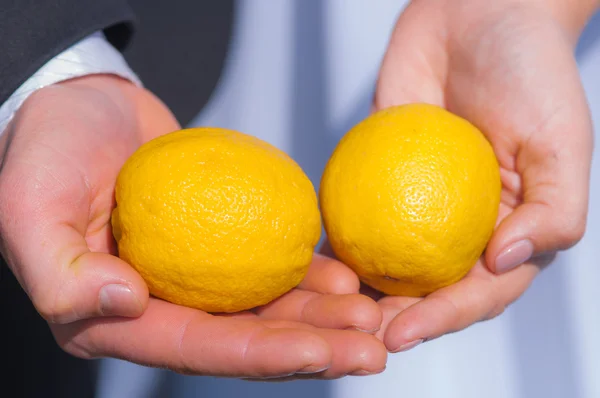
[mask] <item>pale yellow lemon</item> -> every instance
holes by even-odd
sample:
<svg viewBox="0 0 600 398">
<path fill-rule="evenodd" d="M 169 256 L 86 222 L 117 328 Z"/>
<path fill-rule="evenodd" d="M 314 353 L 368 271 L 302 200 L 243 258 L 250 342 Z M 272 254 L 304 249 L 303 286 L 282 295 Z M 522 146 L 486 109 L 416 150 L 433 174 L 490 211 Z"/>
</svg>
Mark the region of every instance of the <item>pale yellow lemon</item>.
<svg viewBox="0 0 600 398">
<path fill-rule="evenodd" d="M 113 230 L 118 246 L 119 256 L 133 266 L 145 280 L 152 295 L 174 303 L 211 312 L 235 312 L 266 304 L 298 285 L 306 274 L 321 231 L 321 223 L 316 194 L 312 184 L 298 165 L 286 154 L 268 143 L 236 131 L 217 128 L 192 128 L 170 133 L 145 143 L 128 159 L 121 170 L 116 183 L 116 206 L 112 218 Z"/>
<path fill-rule="evenodd" d="M 389 295 L 422 296 L 454 283 L 464 277 L 482 254 L 493 232 L 498 214 L 501 188 L 499 166 L 492 147 L 485 137 L 474 125 L 440 107 L 424 104 L 410 104 L 386 109 L 371 115 L 351 129 L 340 141 L 326 167 L 320 186 L 320 205 L 327 236 L 337 257 L 351 267 L 366 284 Z"/>
</svg>

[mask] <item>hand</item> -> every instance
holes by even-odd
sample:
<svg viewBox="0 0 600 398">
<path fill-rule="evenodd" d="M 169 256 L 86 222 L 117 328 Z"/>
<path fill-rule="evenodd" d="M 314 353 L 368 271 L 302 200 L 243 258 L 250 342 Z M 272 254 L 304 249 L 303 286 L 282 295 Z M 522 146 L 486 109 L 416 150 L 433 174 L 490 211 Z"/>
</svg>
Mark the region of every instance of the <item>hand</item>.
<svg viewBox="0 0 600 398">
<path fill-rule="evenodd" d="M 383 327 L 379 334 L 390 351 L 405 350 L 424 340 L 462 329 L 478 321 L 495 317 L 524 292 L 543 265 L 548 264 L 556 252 L 571 247 L 583 236 L 586 221 L 592 146 L 592 131 L 589 113 L 573 53 L 578 34 L 598 1 L 532 1 L 506 0 L 500 1 L 474 0 L 416 1 L 412 2 L 399 18 L 381 68 L 374 104 L 375 110 L 409 102 L 424 102 L 439 105 L 465 118 L 480 128 L 492 144 L 500 163 L 503 186 L 501 207 L 497 227 L 484 256 L 463 280 L 424 298 L 386 297 L 378 300 L 384 313 Z"/>
<path fill-rule="evenodd" d="M 257 378 L 307 374 L 323 378 L 379 372 L 385 367 L 386 349 L 373 335 L 381 323 L 381 313 L 376 303 L 358 293 L 359 284 L 356 276 L 339 263 L 316 255 L 307 277 L 300 286 L 272 303 L 255 311 L 223 316 L 216 316 L 149 297 L 145 283 L 133 269 L 116 256 L 110 225 L 115 180 L 121 166 L 139 145 L 151 138 L 180 128 L 170 112 L 148 92 L 113 76 L 89 76 L 42 89 L 33 95 L 20 110 L 5 135 L 3 164 L 0 174 L 0 224 L 1 250 L 11 269 L 39 312 L 47 321 L 58 343 L 69 353 L 84 358 L 115 357 L 150 366 L 166 367 L 182 373 Z"/>
</svg>

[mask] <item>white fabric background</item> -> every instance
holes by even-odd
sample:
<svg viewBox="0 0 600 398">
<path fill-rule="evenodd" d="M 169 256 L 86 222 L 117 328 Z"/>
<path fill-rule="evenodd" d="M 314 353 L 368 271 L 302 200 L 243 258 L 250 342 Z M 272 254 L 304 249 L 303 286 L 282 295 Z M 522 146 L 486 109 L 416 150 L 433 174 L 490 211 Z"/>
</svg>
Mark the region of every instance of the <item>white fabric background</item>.
<svg viewBox="0 0 600 398">
<path fill-rule="evenodd" d="M 387 395 L 426 398 L 542 398 L 600 398 L 600 310 L 598 306 L 599 259 L 600 215 L 594 204 L 600 203 L 600 171 L 596 162 L 594 166 L 588 233 L 580 244 L 565 254 L 537 279 L 529 291 L 499 318 L 425 344 L 409 352 L 391 355 L 386 372 L 377 376 L 325 382 L 300 382 L 273 384 L 181 376 L 111 360 L 103 363 L 99 392 L 101 398 L 193 397 L 259 397 L 362 398 Z M 245 0 L 238 3 L 234 40 L 222 79 L 210 103 L 192 124 L 229 127 L 260 137 L 289 152 L 305 170 L 317 186 L 324 165 L 335 144 L 349 127 L 367 115 L 377 70 L 395 20 L 405 3 L 397 0 L 366 1 L 362 0 Z M 600 124 L 600 17 L 591 23 L 581 41 L 577 54 L 595 122 Z"/>
</svg>

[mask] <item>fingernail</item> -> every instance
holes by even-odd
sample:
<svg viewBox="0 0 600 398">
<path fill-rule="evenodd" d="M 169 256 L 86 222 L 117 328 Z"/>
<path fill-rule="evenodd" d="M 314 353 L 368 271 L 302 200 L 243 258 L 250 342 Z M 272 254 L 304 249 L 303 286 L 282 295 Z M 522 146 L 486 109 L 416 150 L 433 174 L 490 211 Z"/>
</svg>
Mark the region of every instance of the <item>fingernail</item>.
<svg viewBox="0 0 600 398">
<path fill-rule="evenodd" d="M 100 309 L 102 315 L 107 316 L 123 316 L 132 317 L 139 316 L 143 311 L 142 305 L 130 288 L 124 285 L 116 284 L 110 284 L 101 288 L 99 293 Z"/>
<path fill-rule="evenodd" d="M 496 257 L 496 273 L 503 273 L 509 271 L 517 266 L 522 264 L 533 256 L 534 246 L 530 240 L 525 239 L 517 242 L 508 247 L 500 254 Z"/>
<path fill-rule="evenodd" d="M 386 370 L 385 366 L 384 368 L 383 368 L 379 370 L 375 371 L 359 370 L 348 374 L 351 376 L 365 376 L 379 374 Z"/>
<path fill-rule="evenodd" d="M 282 374 L 280 375 L 266 376 L 250 378 L 242 378 L 242 380 L 251 381 L 271 380 L 276 379 L 282 379 L 290 377 L 294 375 L 295 373 L 291 372 L 293 373 Z"/>
<path fill-rule="evenodd" d="M 363 329 L 356 326 L 352 326 L 348 328 L 345 330 L 356 331 L 369 334 L 374 334 L 380 330 L 379 326 L 373 329 Z"/>
<path fill-rule="evenodd" d="M 423 343 L 424 339 L 418 339 L 404 344 L 397 348 L 398 349 L 391 350 L 392 353 L 396 353 L 400 352 L 407 351 Z"/>
<path fill-rule="evenodd" d="M 329 369 L 330 365 L 325 366 L 323 367 L 319 367 L 314 365 L 310 365 L 295 372 L 295 374 L 303 375 L 304 374 L 313 374 L 323 372 Z"/>
</svg>

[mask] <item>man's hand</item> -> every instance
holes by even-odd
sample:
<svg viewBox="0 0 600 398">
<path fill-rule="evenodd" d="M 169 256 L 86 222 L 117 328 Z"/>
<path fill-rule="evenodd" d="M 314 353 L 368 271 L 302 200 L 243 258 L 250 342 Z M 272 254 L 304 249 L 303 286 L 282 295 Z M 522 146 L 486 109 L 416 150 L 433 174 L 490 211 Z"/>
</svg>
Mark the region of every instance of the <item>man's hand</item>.
<svg viewBox="0 0 600 398">
<path fill-rule="evenodd" d="M 503 187 L 501 208 L 497 227 L 484 256 L 467 277 L 453 286 L 438 291 L 423 299 L 387 297 L 378 300 L 384 313 L 384 323 L 380 335 L 390 352 L 404 350 L 422 341 L 464 328 L 478 321 L 495 317 L 524 292 L 541 267 L 549 262 L 557 251 L 570 248 L 582 237 L 586 224 L 592 145 L 592 130 L 589 112 L 573 54 L 577 37 L 596 2 L 585 0 L 576 1 L 462 0 L 432 1 L 414 0 L 400 16 L 381 68 L 374 105 L 375 110 L 410 102 L 424 102 L 439 105 L 467 119 L 481 129 L 490 141 L 500 162 Z"/>
<path fill-rule="evenodd" d="M 89 76 L 42 89 L 29 98 L 20 110 L 4 136 L 4 153 L 0 178 L 0 230 L 2 254 L 39 312 L 48 322 L 58 343 L 69 353 L 85 358 L 108 356 L 192 374 L 256 378 L 311 374 L 297 377 L 335 378 L 348 374 L 368 374 L 383 371 L 386 360 L 385 347 L 372 335 L 381 325 L 381 311 L 375 302 L 358 294 L 359 284 L 355 275 L 339 263 L 316 255 L 307 277 L 300 286 L 267 306 L 252 311 L 224 316 L 216 316 L 149 297 L 145 282 L 132 268 L 117 257 L 110 222 L 116 177 L 125 160 L 143 143 L 157 136 L 180 128 L 171 113 L 150 93 L 113 76 Z"/>
</svg>

